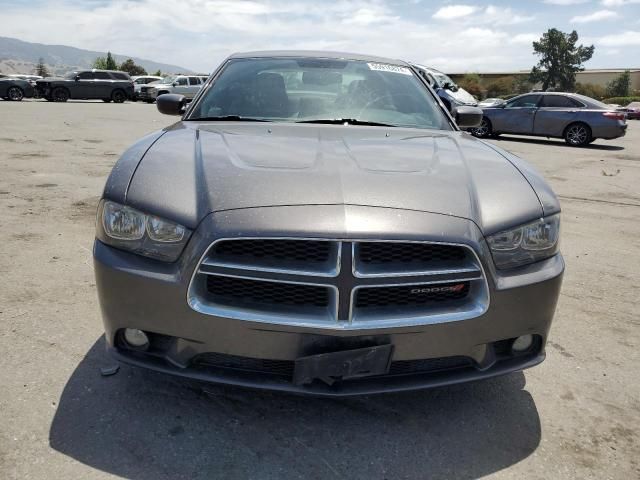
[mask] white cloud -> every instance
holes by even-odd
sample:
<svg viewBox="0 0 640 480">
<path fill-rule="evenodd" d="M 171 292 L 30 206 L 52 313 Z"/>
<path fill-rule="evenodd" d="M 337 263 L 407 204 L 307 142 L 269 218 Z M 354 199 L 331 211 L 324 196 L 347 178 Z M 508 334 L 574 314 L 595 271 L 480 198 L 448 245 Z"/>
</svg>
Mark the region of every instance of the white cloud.
<svg viewBox="0 0 640 480">
<path fill-rule="evenodd" d="M 524 33 L 522 34 L 518 34 L 514 36 L 510 39 L 510 42 L 515 44 L 530 45 L 535 41 L 540 40 L 541 35 L 532 33 Z"/>
<path fill-rule="evenodd" d="M 602 0 L 601 2 L 603 6 L 610 7 L 618 7 L 629 4 L 640 4 L 640 0 Z"/>
<path fill-rule="evenodd" d="M 599 45 L 607 47 L 617 47 L 636 46 L 640 46 L 640 31 L 626 31 L 621 33 L 608 35 L 601 37 L 595 41 L 596 45 Z"/>
<path fill-rule="evenodd" d="M 586 3 L 590 0 L 544 0 L 544 3 L 554 5 L 565 6 L 576 5 Z"/>
<path fill-rule="evenodd" d="M 471 15 L 477 11 L 477 7 L 473 6 L 465 5 L 451 5 L 440 8 L 432 17 L 436 19 L 448 20 L 455 19 Z"/>
<path fill-rule="evenodd" d="M 572 17 L 570 20 L 571 23 L 587 23 L 616 18 L 619 15 L 615 12 L 610 10 L 600 10 L 594 12 L 590 14 Z"/>
</svg>

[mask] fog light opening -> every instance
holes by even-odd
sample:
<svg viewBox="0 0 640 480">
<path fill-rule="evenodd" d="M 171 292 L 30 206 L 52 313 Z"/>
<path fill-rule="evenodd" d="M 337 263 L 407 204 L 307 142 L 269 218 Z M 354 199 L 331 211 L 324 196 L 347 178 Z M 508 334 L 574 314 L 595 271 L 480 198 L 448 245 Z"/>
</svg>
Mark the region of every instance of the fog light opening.
<svg viewBox="0 0 640 480">
<path fill-rule="evenodd" d="M 532 348 L 534 342 L 534 338 L 532 334 L 528 334 L 517 337 L 514 341 L 512 345 L 512 351 L 515 353 L 522 353 L 526 352 Z"/>
<path fill-rule="evenodd" d="M 124 340 L 129 347 L 137 349 L 141 349 L 147 347 L 149 344 L 149 339 L 146 333 L 139 329 L 125 328 L 123 336 Z"/>
</svg>

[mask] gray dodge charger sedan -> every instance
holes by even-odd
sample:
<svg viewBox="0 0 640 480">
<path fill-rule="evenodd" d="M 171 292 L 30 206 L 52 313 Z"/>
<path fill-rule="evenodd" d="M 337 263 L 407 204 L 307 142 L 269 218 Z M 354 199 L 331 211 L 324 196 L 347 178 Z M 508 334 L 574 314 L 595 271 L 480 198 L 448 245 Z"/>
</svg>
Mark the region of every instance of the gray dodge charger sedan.
<svg viewBox="0 0 640 480">
<path fill-rule="evenodd" d="M 566 143 L 572 146 L 584 146 L 598 139 L 613 139 L 625 135 L 626 129 L 625 113 L 617 111 L 604 103 L 582 95 L 570 93 L 540 92 L 521 95 L 503 103 L 483 108 L 484 114 L 480 127 L 471 130 L 472 134 L 480 138 L 495 136 L 503 133 L 525 135 L 564 138 Z"/>
<path fill-rule="evenodd" d="M 124 153 L 109 176 L 99 208 L 94 256 L 96 278 L 109 351 L 122 362 L 203 381 L 328 396 L 363 394 L 431 387 L 492 377 L 534 366 L 545 358 L 545 345 L 559 294 L 564 266 L 559 250 L 560 203 L 542 177 L 523 160 L 459 130 L 478 125 L 482 113 L 474 107 L 460 107 L 454 120 L 435 94 L 409 64 L 400 61 L 352 54 L 317 52 L 254 52 L 234 55 L 222 63 L 190 105 L 179 94 L 158 97 L 159 111 L 182 116 L 176 124 L 142 138 Z"/>
</svg>

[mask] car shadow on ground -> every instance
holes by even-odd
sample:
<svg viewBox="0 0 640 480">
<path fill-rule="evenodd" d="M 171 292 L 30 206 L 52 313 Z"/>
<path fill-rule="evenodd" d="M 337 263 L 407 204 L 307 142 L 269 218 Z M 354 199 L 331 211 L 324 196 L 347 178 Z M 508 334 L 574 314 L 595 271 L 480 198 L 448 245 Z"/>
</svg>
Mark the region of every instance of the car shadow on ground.
<svg viewBox="0 0 640 480">
<path fill-rule="evenodd" d="M 624 150 L 624 147 L 616 145 L 593 143 L 583 147 L 574 147 L 567 144 L 561 139 L 550 139 L 526 137 L 509 136 L 499 135 L 501 136 L 491 138 L 492 141 L 501 142 L 503 141 L 536 144 L 541 145 L 546 145 L 564 147 L 574 149 L 582 148 L 590 150 L 596 150 L 615 151 Z M 596 140 L 597 142 L 601 140 Z"/>
<path fill-rule="evenodd" d="M 53 449 L 94 468 L 130 479 L 260 478 L 265 479 L 365 478 L 370 479 L 398 478 L 463 479 L 477 478 L 505 468 L 526 458 L 538 447 L 541 435 L 540 421 L 533 397 L 524 389 L 525 378 L 522 372 L 477 383 L 417 392 L 342 399 L 320 399 L 202 384 L 125 366 L 115 376 L 101 377 L 100 368 L 114 363 L 105 352 L 104 339 L 100 338 L 81 361 L 64 388 L 50 431 L 50 444 Z"/>
</svg>

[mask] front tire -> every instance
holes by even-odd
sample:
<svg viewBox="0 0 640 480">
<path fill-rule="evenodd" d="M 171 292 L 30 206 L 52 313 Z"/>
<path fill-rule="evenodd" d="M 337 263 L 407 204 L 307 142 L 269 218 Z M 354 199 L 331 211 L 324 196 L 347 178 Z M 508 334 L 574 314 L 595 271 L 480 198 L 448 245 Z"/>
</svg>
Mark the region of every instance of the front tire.
<svg viewBox="0 0 640 480">
<path fill-rule="evenodd" d="M 111 99 L 112 100 L 116 103 L 123 103 L 126 99 L 127 98 L 125 92 L 119 89 L 112 92 Z"/>
<path fill-rule="evenodd" d="M 470 130 L 471 134 L 479 138 L 488 138 L 493 135 L 491 122 L 487 117 L 483 117 L 480 126 L 476 128 Z"/>
<path fill-rule="evenodd" d="M 53 90 L 52 94 L 52 98 L 54 102 L 67 102 L 70 97 L 69 91 L 67 89 L 60 87 L 58 87 Z"/>
<path fill-rule="evenodd" d="M 21 88 L 17 87 L 13 86 L 15 87 L 10 87 L 7 91 L 7 99 L 10 101 L 22 101 L 24 97 L 24 94 Z"/>
<path fill-rule="evenodd" d="M 587 145 L 591 143 L 592 135 L 591 130 L 587 124 L 581 123 L 573 123 L 568 126 L 565 131 L 564 136 L 565 141 L 568 145 L 577 147 L 581 147 Z"/>
</svg>

